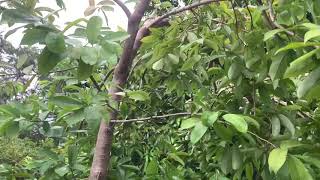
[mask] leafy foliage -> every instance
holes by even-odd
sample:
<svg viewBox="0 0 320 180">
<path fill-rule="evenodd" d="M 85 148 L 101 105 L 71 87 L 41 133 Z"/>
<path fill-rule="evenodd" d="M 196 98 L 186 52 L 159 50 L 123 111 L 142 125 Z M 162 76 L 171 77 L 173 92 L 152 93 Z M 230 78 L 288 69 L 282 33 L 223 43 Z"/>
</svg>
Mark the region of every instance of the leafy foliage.
<svg viewBox="0 0 320 180">
<path fill-rule="evenodd" d="M 224 1 L 213 3 L 172 18 L 169 26 L 150 29 L 150 34 L 142 39 L 142 45 L 135 60 L 127 84 L 117 96 L 123 97 L 119 107 L 119 119 L 134 120 L 116 125 L 110 171 L 110 179 L 306 179 L 320 179 L 319 128 L 319 39 L 319 2 L 310 0 L 288 0 L 276 1 L 270 6 L 248 1 Z M 123 43 L 129 36 L 124 31 L 114 32 L 103 26 L 102 19 L 98 16 L 93 16 L 87 19 L 81 18 L 69 23 L 62 30 L 54 25 L 52 19 L 38 12 L 36 2 L 30 0 L 27 4 L 23 1 L 14 1 L 3 9 L 1 22 L 10 25 L 17 23 L 24 23 L 25 30 L 21 45 L 40 44 L 44 46 L 37 60 L 38 73 L 41 75 L 38 83 L 41 88 L 39 93 L 29 96 L 22 102 L 12 102 L 0 106 L 0 135 L 5 136 L 15 136 L 35 128 L 47 139 L 51 139 L 54 143 L 49 147 L 39 147 L 41 153 L 38 159 L 32 159 L 26 164 L 21 164 L 23 171 L 32 177 L 42 177 L 75 179 L 87 177 L 98 126 L 101 120 L 109 122 L 108 111 L 116 109 L 106 91 L 112 85 L 111 76 L 122 52 Z M 101 1 L 94 7 L 89 7 L 84 14 L 89 15 L 103 6 L 113 7 L 112 1 Z M 154 7 L 155 14 L 163 14 L 164 10 L 172 8 L 161 3 L 160 10 Z M 151 117 L 141 123 L 140 117 Z M 60 7 L 64 7 L 62 1 L 56 1 Z M 175 115 L 182 112 L 189 117 Z M 55 12 L 49 16 L 58 17 Z"/>
</svg>

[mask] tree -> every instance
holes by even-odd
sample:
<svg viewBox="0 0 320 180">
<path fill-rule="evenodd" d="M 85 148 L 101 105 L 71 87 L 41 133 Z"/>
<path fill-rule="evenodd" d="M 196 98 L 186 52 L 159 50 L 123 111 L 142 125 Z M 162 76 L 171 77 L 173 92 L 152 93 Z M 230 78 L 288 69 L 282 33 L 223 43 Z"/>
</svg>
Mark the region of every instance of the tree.
<svg viewBox="0 0 320 180">
<path fill-rule="evenodd" d="M 143 177 L 165 179 L 182 178 L 199 179 L 268 179 L 272 178 L 287 179 L 317 179 L 319 175 L 318 131 L 319 71 L 318 65 L 320 28 L 318 24 L 320 13 L 316 8 L 319 2 L 298 0 L 278 1 L 225 1 L 209 0 L 186 2 L 186 6 L 176 8 L 165 3 L 147 0 L 138 1 L 132 13 L 121 0 L 95 2 L 91 0 L 85 14 L 90 15 L 96 11 L 112 10 L 113 5 L 119 5 L 128 17 L 128 31 L 113 32 L 102 26 L 102 18 L 93 15 L 89 19 L 81 18 L 67 24 L 63 31 L 53 25 L 57 12 L 50 9 L 37 7 L 35 0 L 11 1 L 3 7 L 1 22 L 11 25 L 15 23 L 26 23 L 22 45 L 33 45 L 37 43 L 45 45 L 37 60 L 38 72 L 43 85 L 37 98 L 32 97 L 21 104 L 4 105 L 0 108 L 1 116 L 5 120 L 0 127 L 0 133 L 4 135 L 17 134 L 21 129 L 23 122 L 40 125 L 44 135 L 53 139 L 58 146 L 65 148 L 68 156 L 52 148 L 55 155 L 54 161 L 43 161 L 55 165 L 53 169 L 40 170 L 49 177 L 81 178 L 87 175 L 84 167 L 91 163 L 90 153 L 93 146 L 90 142 L 96 140 L 89 180 L 119 177 L 126 179 Z M 57 0 L 59 7 L 64 8 L 63 1 Z M 88 45 L 76 40 L 78 38 L 88 41 Z M 86 157 L 83 162 L 79 162 L 80 154 Z M 49 11 L 49 15 L 44 16 L 41 11 Z M 34 108 L 20 108 L 28 106 L 32 102 Z M 98 133 L 96 127 L 100 123 Z M 66 34 L 72 30 L 73 34 Z"/>
</svg>

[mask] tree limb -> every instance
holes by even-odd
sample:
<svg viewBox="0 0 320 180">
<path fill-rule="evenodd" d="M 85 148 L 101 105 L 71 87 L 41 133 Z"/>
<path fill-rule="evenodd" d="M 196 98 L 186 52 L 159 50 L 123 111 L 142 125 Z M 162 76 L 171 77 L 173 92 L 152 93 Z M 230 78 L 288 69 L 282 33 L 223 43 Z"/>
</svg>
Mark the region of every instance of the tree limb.
<svg viewBox="0 0 320 180">
<path fill-rule="evenodd" d="M 130 122 L 145 121 L 153 119 L 159 119 L 171 117 L 180 116 L 189 116 L 193 114 L 189 112 L 179 112 L 181 113 L 166 114 L 164 115 L 154 116 L 142 118 L 129 119 L 119 120 L 110 120 L 110 122 L 117 123 L 125 123 Z"/>
<path fill-rule="evenodd" d="M 206 5 L 215 2 L 225 1 L 223 0 L 202 0 L 186 6 L 179 8 L 173 10 L 161 16 L 155 18 L 151 20 L 145 22 L 144 24 L 139 30 L 137 34 L 133 48 L 134 50 L 134 55 L 139 48 L 141 44 L 141 39 L 146 36 L 149 32 L 149 28 L 154 27 L 160 27 L 168 24 L 169 20 L 168 18 L 173 15 L 181 13 L 185 11 L 191 10 L 199 7 L 203 5 Z"/>
<path fill-rule="evenodd" d="M 129 19 L 131 15 L 131 13 L 127 6 L 120 0 L 114 0 L 115 3 L 122 8 L 122 9 L 125 13 L 128 18 Z"/>
</svg>

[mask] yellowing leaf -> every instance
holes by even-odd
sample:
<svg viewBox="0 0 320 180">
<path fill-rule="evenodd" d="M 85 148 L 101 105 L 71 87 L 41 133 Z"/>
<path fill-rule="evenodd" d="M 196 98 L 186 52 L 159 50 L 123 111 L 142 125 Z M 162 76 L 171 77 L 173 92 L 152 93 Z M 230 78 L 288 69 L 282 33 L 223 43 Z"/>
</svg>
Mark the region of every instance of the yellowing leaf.
<svg viewBox="0 0 320 180">
<path fill-rule="evenodd" d="M 271 151 L 268 158 L 269 169 L 274 172 L 277 173 L 280 168 L 282 167 L 286 160 L 287 154 L 287 149 L 276 148 Z"/>
</svg>

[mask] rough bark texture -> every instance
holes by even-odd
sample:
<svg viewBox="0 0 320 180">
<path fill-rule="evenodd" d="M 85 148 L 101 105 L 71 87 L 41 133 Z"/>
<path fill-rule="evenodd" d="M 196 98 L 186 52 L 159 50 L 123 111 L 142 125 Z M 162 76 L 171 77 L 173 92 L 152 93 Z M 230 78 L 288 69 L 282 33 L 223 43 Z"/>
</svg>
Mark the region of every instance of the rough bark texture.
<svg viewBox="0 0 320 180">
<path fill-rule="evenodd" d="M 150 0 L 141 0 L 137 5 L 135 10 L 132 15 L 130 15 L 128 22 L 128 29 L 127 31 L 130 36 L 125 43 L 123 52 L 121 57 L 114 71 L 113 82 L 114 84 L 109 91 L 112 96 L 112 100 L 118 102 L 121 100 L 121 97 L 116 95 L 116 93 L 121 91 L 120 87 L 121 87 L 126 83 L 128 76 L 132 63 L 134 57 L 132 54 L 133 46 L 135 41 L 136 35 L 139 29 L 139 25 L 142 18 L 146 9 L 150 2 Z M 106 123 L 105 121 L 101 121 L 99 131 L 97 137 L 96 146 L 92 166 L 91 168 L 89 180 L 101 180 L 106 179 L 107 175 L 107 171 L 111 154 L 111 150 L 112 142 L 113 135 L 114 123 Z M 117 112 L 113 111 L 109 113 L 111 119 L 117 119 Z"/>
</svg>

